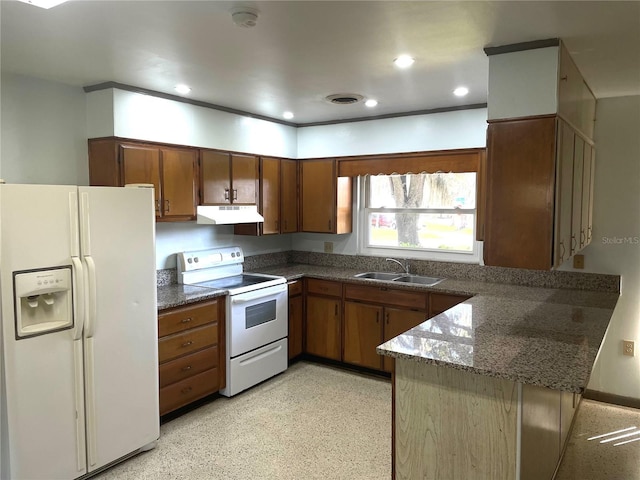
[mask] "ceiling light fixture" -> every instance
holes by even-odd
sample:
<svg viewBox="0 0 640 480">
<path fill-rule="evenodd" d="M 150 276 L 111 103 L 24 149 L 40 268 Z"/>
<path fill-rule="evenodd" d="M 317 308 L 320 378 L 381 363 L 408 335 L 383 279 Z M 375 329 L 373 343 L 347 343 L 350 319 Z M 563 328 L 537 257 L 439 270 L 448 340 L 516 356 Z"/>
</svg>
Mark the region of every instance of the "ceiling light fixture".
<svg viewBox="0 0 640 480">
<path fill-rule="evenodd" d="M 235 25 L 246 28 L 253 28 L 257 23 L 259 10 L 251 7 L 236 7 L 231 9 L 231 13 L 232 19 Z"/>
<path fill-rule="evenodd" d="M 294 114 L 292 112 L 288 111 L 287 111 L 283 113 L 283 118 L 289 120 L 294 118 Z"/>
<path fill-rule="evenodd" d="M 454 95 L 460 97 L 466 96 L 469 92 L 469 89 L 466 87 L 464 87 L 460 86 L 462 87 L 457 87 L 453 92 Z"/>
<path fill-rule="evenodd" d="M 63 3 L 67 2 L 69 0 L 18 0 L 24 3 L 30 4 L 41 8 L 48 9 L 54 7 Z"/>
<path fill-rule="evenodd" d="M 365 106 L 372 108 L 378 105 L 378 101 L 374 99 L 368 99 L 367 101 L 366 99 Z"/>
<path fill-rule="evenodd" d="M 397 67 L 402 68 L 407 68 L 411 66 L 415 61 L 414 58 L 413 58 L 408 55 L 402 55 L 400 56 L 394 60 L 394 63 Z"/>
<path fill-rule="evenodd" d="M 185 95 L 191 92 L 191 88 L 188 86 L 184 84 L 179 84 L 175 86 L 175 88 L 176 92 L 182 95 Z"/>
</svg>

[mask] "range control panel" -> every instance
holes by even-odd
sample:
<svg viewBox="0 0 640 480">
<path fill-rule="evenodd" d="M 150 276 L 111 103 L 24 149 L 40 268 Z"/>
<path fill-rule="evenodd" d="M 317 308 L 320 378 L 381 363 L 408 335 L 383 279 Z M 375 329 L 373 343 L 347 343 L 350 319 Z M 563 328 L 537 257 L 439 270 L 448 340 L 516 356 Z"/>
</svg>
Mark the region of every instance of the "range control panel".
<svg viewBox="0 0 640 480">
<path fill-rule="evenodd" d="M 225 266 L 229 265 L 242 264 L 244 260 L 244 256 L 241 247 L 225 247 L 221 248 L 177 253 L 177 258 L 178 274 L 198 270 Z"/>
</svg>

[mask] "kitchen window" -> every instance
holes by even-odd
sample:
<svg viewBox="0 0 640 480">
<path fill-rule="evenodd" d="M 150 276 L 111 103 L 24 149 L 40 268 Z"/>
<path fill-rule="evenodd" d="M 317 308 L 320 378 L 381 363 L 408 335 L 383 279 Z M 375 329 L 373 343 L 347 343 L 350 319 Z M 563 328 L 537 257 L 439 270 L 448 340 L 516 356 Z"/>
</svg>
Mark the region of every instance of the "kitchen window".
<svg viewBox="0 0 640 480">
<path fill-rule="evenodd" d="M 368 175 L 359 177 L 361 198 L 359 225 L 360 239 L 359 248 L 361 254 L 408 257 L 475 263 L 479 261 L 479 249 L 475 240 L 476 212 L 476 172 L 454 173 L 437 173 L 391 175 Z"/>
</svg>

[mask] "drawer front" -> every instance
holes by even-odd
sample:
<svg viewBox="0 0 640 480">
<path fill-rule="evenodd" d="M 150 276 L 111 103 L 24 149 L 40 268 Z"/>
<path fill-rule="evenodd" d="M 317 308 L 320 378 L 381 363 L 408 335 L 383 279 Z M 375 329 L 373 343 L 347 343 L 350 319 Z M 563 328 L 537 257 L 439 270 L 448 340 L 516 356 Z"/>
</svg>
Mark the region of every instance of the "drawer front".
<svg viewBox="0 0 640 480">
<path fill-rule="evenodd" d="M 213 346 L 201 351 L 181 357 L 175 360 L 164 363 L 159 368 L 159 383 L 161 388 L 218 366 L 219 362 L 219 351 L 217 346 Z"/>
<path fill-rule="evenodd" d="M 338 282 L 314 279 L 307 279 L 307 293 L 313 294 L 317 294 L 331 296 L 340 297 L 342 293 L 342 284 Z"/>
<path fill-rule="evenodd" d="M 357 285 L 347 285 L 345 288 L 345 299 L 358 300 L 370 303 L 377 303 L 392 306 L 404 307 L 412 309 L 427 310 L 427 294 L 413 291 L 392 289 L 387 287 L 376 287 Z"/>
<path fill-rule="evenodd" d="M 441 313 L 458 304 L 466 300 L 471 297 L 458 295 L 446 294 L 430 293 L 430 316 L 434 316 Z"/>
<path fill-rule="evenodd" d="M 288 282 L 288 294 L 290 297 L 302 294 L 302 281 L 298 280 Z"/>
<path fill-rule="evenodd" d="M 218 323 L 215 324 L 204 326 L 160 339 L 158 345 L 159 362 L 161 363 L 193 352 L 218 343 Z"/>
<path fill-rule="evenodd" d="M 160 389 L 159 393 L 160 415 L 163 415 L 167 413 L 192 402 L 209 394 L 219 391 L 219 369 L 216 367 L 181 381 Z"/>
<path fill-rule="evenodd" d="M 161 337 L 213 322 L 218 321 L 219 312 L 218 301 L 214 301 L 196 305 L 178 309 L 165 313 L 160 313 L 158 319 L 158 335 Z"/>
</svg>

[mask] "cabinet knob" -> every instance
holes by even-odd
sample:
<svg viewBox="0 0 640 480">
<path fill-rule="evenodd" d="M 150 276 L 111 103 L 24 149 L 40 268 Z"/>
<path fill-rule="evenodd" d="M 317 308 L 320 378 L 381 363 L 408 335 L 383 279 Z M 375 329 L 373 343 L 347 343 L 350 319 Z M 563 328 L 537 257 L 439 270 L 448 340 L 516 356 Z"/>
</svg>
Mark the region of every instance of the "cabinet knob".
<svg viewBox="0 0 640 480">
<path fill-rule="evenodd" d="M 560 241 L 559 245 L 561 249 L 560 257 L 560 261 L 563 262 L 565 257 L 566 251 L 563 241 Z"/>
<path fill-rule="evenodd" d="M 186 387 L 181 390 L 181 393 L 186 394 L 190 392 L 191 392 L 192 388 L 191 386 L 187 387 Z"/>
<path fill-rule="evenodd" d="M 571 243 L 570 254 L 571 254 L 575 253 L 576 250 L 575 249 L 577 245 L 577 241 L 574 234 L 571 237 Z"/>
<path fill-rule="evenodd" d="M 182 371 L 188 371 L 192 369 L 192 366 L 190 365 L 184 367 L 183 366 Z"/>
<path fill-rule="evenodd" d="M 225 200 L 229 200 L 230 199 L 229 192 L 229 188 L 225 188 L 224 194 L 224 198 Z"/>
<path fill-rule="evenodd" d="M 182 347 L 187 347 L 193 344 L 193 341 L 187 341 L 182 344 Z"/>
<path fill-rule="evenodd" d="M 585 244 L 586 238 L 586 234 L 583 228 L 580 233 L 580 247 L 583 247 Z"/>
<path fill-rule="evenodd" d="M 192 319 L 190 316 L 189 318 L 185 318 L 181 320 L 181 323 L 188 323 L 192 321 Z"/>
<path fill-rule="evenodd" d="M 160 202 L 157 198 L 155 201 L 155 209 L 157 213 L 160 213 Z"/>
<path fill-rule="evenodd" d="M 233 200 L 237 200 L 238 198 L 238 193 L 237 189 L 233 189 Z"/>
<path fill-rule="evenodd" d="M 169 213 L 170 211 L 170 200 L 166 199 L 168 200 L 165 200 L 166 209 L 166 213 Z"/>
<path fill-rule="evenodd" d="M 560 79 L 562 81 L 567 81 L 568 77 L 567 75 L 563 75 L 565 76 L 561 76 Z"/>
</svg>

